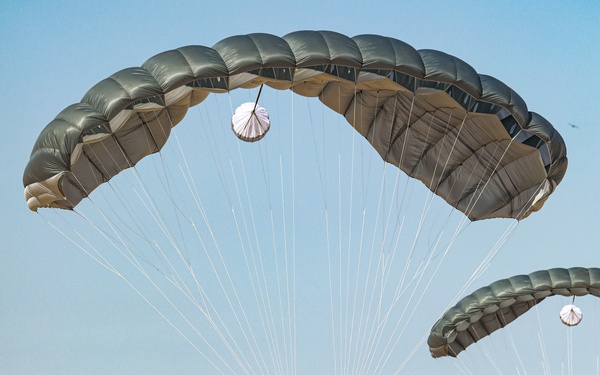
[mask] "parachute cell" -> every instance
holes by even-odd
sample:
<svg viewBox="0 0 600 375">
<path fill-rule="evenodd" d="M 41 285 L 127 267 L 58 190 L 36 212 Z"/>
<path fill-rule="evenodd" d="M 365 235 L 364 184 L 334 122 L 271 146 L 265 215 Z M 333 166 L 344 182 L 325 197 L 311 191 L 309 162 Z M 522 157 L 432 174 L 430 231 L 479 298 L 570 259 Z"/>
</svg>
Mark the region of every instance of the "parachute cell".
<svg viewBox="0 0 600 375">
<path fill-rule="evenodd" d="M 582 296 L 590 294 L 600 298 L 600 268 L 556 268 L 554 269 L 537 271 L 528 275 L 520 275 L 496 281 L 488 286 L 481 288 L 459 301 L 454 307 L 450 308 L 432 328 L 428 341 L 429 348 L 433 357 L 450 356 L 455 357 L 470 345 L 512 322 L 547 297 L 556 295 L 569 296 Z M 568 321 L 575 324 L 568 324 L 563 318 L 563 310 L 560 318 L 568 325 L 574 325 L 581 320 L 580 310 L 569 304 L 566 314 Z"/>
<path fill-rule="evenodd" d="M 524 218 L 540 208 L 562 179 L 567 167 L 566 150 L 562 138 L 543 117 L 527 110 L 525 102 L 510 88 L 493 77 L 478 74 L 473 68 L 458 58 L 433 50 L 417 50 L 396 39 L 374 35 L 363 35 L 352 38 L 330 31 L 298 31 L 280 38 L 269 34 L 252 34 L 224 39 L 213 47 L 189 46 L 155 55 L 139 67 L 125 69 L 98 83 L 85 94 L 81 102 L 67 107 L 40 133 L 24 173 L 25 197 L 31 210 L 42 207 L 73 208 L 97 187 L 125 169 L 133 166 L 148 154 L 158 152 L 166 142 L 172 127 L 180 122 L 189 108 L 201 102 L 211 93 L 226 92 L 239 87 L 250 88 L 263 84 L 278 89 L 290 89 L 303 96 L 317 96 L 326 106 L 343 115 L 354 128 L 370 142 L 384 160 L 397 166 L 409 175 L 422 181 L 426 186 L 473 220 L 498 217 Z"/>
</svg>

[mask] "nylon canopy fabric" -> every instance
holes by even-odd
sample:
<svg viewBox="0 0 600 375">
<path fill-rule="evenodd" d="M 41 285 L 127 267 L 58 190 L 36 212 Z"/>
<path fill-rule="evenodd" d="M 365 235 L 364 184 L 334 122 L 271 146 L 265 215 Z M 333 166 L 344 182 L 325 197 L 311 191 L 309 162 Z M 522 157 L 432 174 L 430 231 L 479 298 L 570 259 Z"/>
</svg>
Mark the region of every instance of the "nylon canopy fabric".
<svg viewBox="0 0 600 375">
<path fill-rule="evenodd" d="M 428 342 L 431 354 L 435 358 L 445 356 L 456 356 L 470 345 L 487 336 L 510 323 L 546 298 L 554 295 L 571 296 L 582 296 L 590 294 L 600 298 L 600 268 L 558 268 L 537 271 L 527 275 L 520 275 L 496 281 L 488 286 L 479 289 L 464 298 L 446 312 L 440 320 L 432 327 Z"/>
<path fill-rule="evenodd" d="M 238 88 L 252 88 L 263 84 L 279 90 L 290 89 L 300 95 L 319 98 L 325 105 L 344 116 L 351 125 L 370 142 L 383 159 L 423 182 L 426 186 L 473 220 L 501 217 L 521 219 L 540 209 L 562 179 L 567 169 L 566 147 L 560 134 L 541 116 L 528 110 L 522 98 L 506 85 L 493 77 L 479 74 L 468 64 L 457 58 L 436 50 L 416 50 L 402 41 L 378 35 L 362 35 L 352 38 L 330 31 L 297 31 L 280 38 L 269 34 L 250 34 L 226 38 L 212 47 L 188 46 L 157 54 L 138 67 L 124 69 L 93 86 L 83 97 L 81 101 L 66 108 L 43 130 L 33 148 L 23 179 L 28 207 L 34 211 L 41 207 L 71 209 L 101 184 L 148 155 L 159 151 L 168 139 L 171 129 L 183 119 L 189 107 L 199 104 L 211 93 L 221 93 Z"/>
</svg>

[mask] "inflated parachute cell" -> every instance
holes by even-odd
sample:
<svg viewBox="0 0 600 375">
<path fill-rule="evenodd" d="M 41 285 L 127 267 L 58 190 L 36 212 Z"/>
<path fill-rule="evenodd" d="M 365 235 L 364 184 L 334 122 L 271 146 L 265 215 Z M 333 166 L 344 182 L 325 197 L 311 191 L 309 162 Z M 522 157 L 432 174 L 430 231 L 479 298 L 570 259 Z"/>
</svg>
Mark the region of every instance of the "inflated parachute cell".
<svg viewBox="0 0 600 375">
<path fill-rule="evenodd" d="M 428 344 L 433 357 L 451 356 L 455 357 L 469 346 L 515 320 L 547 297 L 556 295 L 569 296 L 579 296 L 592 295 L 600 298 L 600 268 L 582 268 L 576 267 L 567 269 L 559 268 L 537 271 L 527 275 L 520 275 L 496 281 L 488 286 L 479 289 L 462 299 L 445 313 L 442 318 L 435 323 L 428 339 Z M 574 318 L 572 325 L 578 323 L 581 319 Z"/>
<path fill-rule="evenodd" d="M 171 128 L 183 119 L 189 107 L 201 102 L 211 93 L 220 93 L 239 88 L 252 88 L 263 84 L 279 90 L 290 89 L 300 95 L 319 98 L 325 105 L 344 116 L 355 129 L 368 140 L 384 160 L 400 168 L 410 176 L 421 180 L 426 186 L 473 220 L 502 217 L 522 219 L 540 208 L 564 176 L 567 167 L 566 148 L 561 136 L 542 116 L 529 111 L 522 98 L 498 79 L 480 74 L 460 59 L 435 50 L 416 50 L 402 41 L 377 35 L 362 35 L 351 38 L 331 31 L 298 31 L 280 38 L 269 34 L 251 34 L 226 38 L 212 47 L 189 46 L 157 54 L 138 67 L 124 69 L 97 84 L 86 93 L 81 101 L 66 108 L 43 130 L 35 144 L 24 174 L 25 197 L 31 210 L 46 207 L 71 209 L 100 185 L 149 154 L 158 152 L 168 139 Z"/>
</svg>

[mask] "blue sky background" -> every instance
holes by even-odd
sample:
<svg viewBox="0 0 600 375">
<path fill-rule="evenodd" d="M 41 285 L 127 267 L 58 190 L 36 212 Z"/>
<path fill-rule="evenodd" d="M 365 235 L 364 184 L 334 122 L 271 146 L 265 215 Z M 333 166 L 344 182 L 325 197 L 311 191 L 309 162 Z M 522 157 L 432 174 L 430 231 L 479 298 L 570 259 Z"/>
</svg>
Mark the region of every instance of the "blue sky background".
<svg viewBox="0 0 600 375">
<path fill-rule="evenodd" d="M 438 1 L 305 2 L 179 1 L 168 4 L 158 1 L 131 2 L 31 1 L 11 2 L 0 7 L 0 54 L 3 60 L 0 76 L 3 86 L 0 103 L 3 134 L 1 141 L 0 188 L 6 200 L 0 218 L 0 374 L 149 374 L 204 373 L 196 353 L 139 298 L 119 280 L 74 249 L 25 206 L 21 177 L 32 146 L 41 129 L 64 107 L 80 100 L 84 93 L 97 82 L 124 67 L 137 66 L 157 52 L 192 44 L 209 46 L 231 35 L 265 32 L 280 36 L 302 29 L 331 30 L 351 36 L 368 33 L 394 37 L 419 48 L 437 49 L 464 59 L 479 72 L 501 79 L 524 98 L 530 110 L 540 113 L 560 131 L 568 146 L 569 168 L 565 179 L 543 209 L 520 224 L 515 234 L 477 284 L 485 285 L 500 278 L 552 267 L 600 266 L 598 251 L 598 164 L 599 160 L 597 111 L 600 106 L 600 6 L 596 1 L 492 2 L 467 1 L 457 2 Z M 411 360 L 412 373 L 434 374 L 454 371 L 456 366 L 430 358 L 425 344 Z M 422 307 L 439 311 L 455 296 L 452 292 L 446 301 Z M 454 267 L 440 271 L 450 278 L 464 270 Z M 586 331 L 599 331 L 600 327 L 590 320 Z M 534 362 L 527 367 L 532 373 L 543 373 Z M 590 358 L 579 358 L 578 365 L 594 361 Z M 569 128 L 568 123 L 578 124 L 579 129 Z M 595 343 L 583 341 L 584 345 L 592 347 Z"/>
</svg>

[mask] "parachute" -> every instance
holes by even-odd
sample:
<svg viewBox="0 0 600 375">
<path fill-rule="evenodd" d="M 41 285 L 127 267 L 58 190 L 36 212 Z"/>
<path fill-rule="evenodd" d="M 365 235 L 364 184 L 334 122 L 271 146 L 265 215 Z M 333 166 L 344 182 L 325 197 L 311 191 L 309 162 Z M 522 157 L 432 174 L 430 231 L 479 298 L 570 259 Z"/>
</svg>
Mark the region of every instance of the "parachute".
<svg viewBox="0 0 600 375">
<path fill-rule="evenodd" d="M 232 118 L 232 129 L 236 136 L 244 141 L 253 142 L 260 140 L 265 136 L 270 126 L 269 116 L 265 108 L 256 105 L 255 103 L 247 102 L 237 108 Z"/>
<path fill-rule="evenodd" d="M 428 340 L 430 351 L 433 357 L 451 356 L 455 357 L 470 345 L 511 323 L 546 298 L 557 295 L 568 296 L 579 296 L 592 295 L 600 298 L 600 268 L 583 268 L 575 267 L 566 269 L 558 268 L 537 271 L 527 275 L 520 275 L 496 281 L 488 286 L 479 289 L 459 301 L 454 307 L 450 308 L 432 328 Z M 576 306 L 568 305 L 563 322 L 568 325 L 576 325 L 582 318 L 581 312 Z M 560 315 L 563 320 L 564 308 Z"/>
<path fill-rule="evenodd" d="M 230 37 L 219 42 L 213 47 L 189 46 L 161 53 L 147 60 L 142 66 L 122 70 L 93 86 L 78 103 L 65 108 L 42 132 L 35 143 L 23 179 L 28 207 L 34 211 L 41 207 L 71 209 L 101 184 L 164 146 L 172 128 L 184 118 L 188 108 L 202 102 L 211 93 L 226 92 L 240 87 L 249 88 L 262 84 L 281 90 L 288 89 L 303 96 L 318 97 L 325 105 L 344 116 L 356 130 L 370 142 L 384 160 L 399 167 L 410 176 L 420 180 L 430 189 L 473 220 L 500 217 L 523 219 L 540 208 L 562 179 L 567 168 L 566 149 L 560 134 L 541 116 L 528 110 L 524 101 L 506 85 L 493 77 L 479 74 L 462 60 L 435 50 L 417 50 L 396 39 L 374 35 L 362 35 L 351 38 L 329 31 L 298 31 L 281 38 L 266 34 L 253 34 Z"/>
<path fill-rule="evenodd" d="M 26 204 L 93 259 L 125 281 L 212 365 L 210 373 L 376 373 L 395 365 L 401 334 L 422 298 L 432 279 L 424 270 L 447 253 L 440 233 L 452 233 L 440 212 L 444 209 L 459 216 L 461 223 L 498 218 L 524 219 L 542 207 L 561 181 L 567 169 L 566 145 L 559 133 L 540 115 L 529 110 L 521 97 L 501 81 L 480 73 L 458 58 L 436 50 L 418 50 L 395 38 L 363 34 L 352 38 L 330 31 L 297 31 L 281 37 L 265 34 L 230 36 L 211 47 L 187 46 L 154 55 L 139 67 L 126 68 L 95 84 L 79 102 L 66 107 L 44 128 L 35 143 L 23 176 Z M 296 336 L 319 337 L 328 328 L 333 346 L 324 350 L 309 339 L 302 341 L 313 353 L 334 358 L 332 369 L 296 369 Z M 307 318 L 295 309 L 320 313 L 329 304 L 331 322 L 316 324 L 321 315 Z M 443 228 L 437 232 L 423 224 L 428 211 Z M 424 200 L 413 198 L 413 185 L 424 184 Z M 312 120 L 332 115 L 316 133 Z M 185 119 L 193 123 L 196 115 L 202 118 L 199 125 L 176 126 Z M 420 218 L 413 206 L 426 201 Z M 264 102 L 270 99 L 286 106 L 284 110 Z M 414 227 L 415 239 L 402 238 Z M 322 287 L 329 288 L 329 298 L 320 295 Z M 260 87 L 264 95 L 259 99 L 252 95 Z M 432 200 L 444 208 L 430 210 Z M 304 366 L 322 365 L 317 359 Z M 447 245 L 453 244 L 460 227 Z"/>
</svg>

